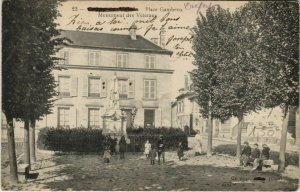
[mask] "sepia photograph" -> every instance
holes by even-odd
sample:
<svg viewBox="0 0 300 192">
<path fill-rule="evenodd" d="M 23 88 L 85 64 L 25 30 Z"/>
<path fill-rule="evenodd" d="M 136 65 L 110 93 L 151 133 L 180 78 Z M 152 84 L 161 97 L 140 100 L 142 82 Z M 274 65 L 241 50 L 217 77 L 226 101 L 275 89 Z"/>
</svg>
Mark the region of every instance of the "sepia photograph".
<svg viewBox="0 0 300 192">
<path fill-rule="evenodd" d="M 299 1 L 128 1 L 72 0 L 2 0 L 1 116 L 1 191 L 299 191 L 300 116 L 299 105 Z"/>
</svg>

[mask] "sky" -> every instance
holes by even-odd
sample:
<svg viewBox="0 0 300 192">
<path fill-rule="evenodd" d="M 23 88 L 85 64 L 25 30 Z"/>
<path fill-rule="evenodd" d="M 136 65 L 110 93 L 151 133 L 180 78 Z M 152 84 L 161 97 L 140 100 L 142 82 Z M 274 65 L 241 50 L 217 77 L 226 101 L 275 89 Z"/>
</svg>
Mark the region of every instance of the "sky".
<svg viewBox="0 0 300 192">
<path fill-rule="evenodd" d="M 128 34 L 128 29 L 134 21 L 138 29 L 136 34 L 144 36 L 148 41 L 152 38 L 159 38 L 159 33 L 162 26 L 165 30 L 165 48 L 174 52 L 171 58 L 171 67 L 174 71 L 172 78 L 173 85 L 171 90 L 173 100 L 178 94 L 178 89 L 182 88 L 184 84 L 184 75 L 195 67 L 192 65 L 193 59 L 191 52 L 191 40 L 192 35 L 191 30 L 196 24 L 196 19 L 200 12 L 205 15 L 206 8 L 213 6 L 218 6 L 233 11 L 247 2 L 231 1 L 157 1 L 65 1 L 59 8 L 61 15 L 56 22 L 60 24 L 59 28 L 66 30 L 75 30 L 104 33 Z M 125 7 L 136 8 L 135 11 L 126 12 L 122 11 L 104 12 L 88 11 L 88 7 L 99 8 L 114 8 Z"/>
</svg>

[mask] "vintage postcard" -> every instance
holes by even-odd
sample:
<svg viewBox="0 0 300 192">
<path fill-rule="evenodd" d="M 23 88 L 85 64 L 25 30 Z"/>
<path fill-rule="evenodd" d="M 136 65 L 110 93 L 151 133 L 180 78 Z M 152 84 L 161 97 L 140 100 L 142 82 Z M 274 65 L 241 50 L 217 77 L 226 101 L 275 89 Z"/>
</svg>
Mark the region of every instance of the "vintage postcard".
<svg viewBox="0 0 300 192">
<path fill-rule="evenodd" d="M 299 3 L 295 1 L 282 2 L 271 1 L 117 1 L 3 0 L 2 5 L 2 95 L 1 134 L 1 188 L 5 191 L 199 191 L 295 191 L 299 189 L 299 148 L 300 144 L 299 83 Z"/>
</svg>

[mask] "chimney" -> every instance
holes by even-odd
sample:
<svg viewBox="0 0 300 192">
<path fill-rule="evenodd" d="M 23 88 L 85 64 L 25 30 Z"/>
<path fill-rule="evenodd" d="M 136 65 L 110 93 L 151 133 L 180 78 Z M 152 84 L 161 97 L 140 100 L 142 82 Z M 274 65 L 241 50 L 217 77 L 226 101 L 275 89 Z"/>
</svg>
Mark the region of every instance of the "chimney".
<svg viewBox="0 0 300 192">
<path fill-rule="evenodd" d="M 160 34 L 160 46 L 163 48 L 165 48 L 165 31 L 166 33 L 164 26 L 162 29 L 161 27 Z"/>
<path fill-rule="evenodd" d="M 154 44 L 158 45 L 158 38 L 153 37 L 152 39 L 151 37 L 151 40 Z"/>
<path fill-rule="evenodd" d="M 130 26 L 129 30 L 129 34 L 131 38 L 131 40 L 136 40 L 136 31 L 137 27 L 134 23 Z"/>
<path fill-rule="evenodd" d="M 188 75 L 184 75 L 184 88 L 185 90 L 189 90 L 189 79 Z"/>
</svg>

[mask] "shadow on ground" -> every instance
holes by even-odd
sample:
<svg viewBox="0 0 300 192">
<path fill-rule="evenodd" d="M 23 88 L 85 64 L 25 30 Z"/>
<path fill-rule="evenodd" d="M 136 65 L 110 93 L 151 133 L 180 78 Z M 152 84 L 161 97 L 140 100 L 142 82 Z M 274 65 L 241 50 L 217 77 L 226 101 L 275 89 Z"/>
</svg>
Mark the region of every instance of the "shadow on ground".
<svg viewBox="0 0 300 192">
<path fill-rule="evenodd" d="M 74 190 L 78 191 L 85 190 L 93 190 L 102 191 L 115 190 L 119 191 L 128 190 L 144 190 L 156 191 L 167 190 L 191 190 L 204 191 L 208 190 L 225 191 L 257 190 L 262 191 L 276 191 L 274 190 L 287 191 L 296 190 L 298 181 L 286 178 L 282 178 L 277 172 L 255 172 L 248 170 L 242 170 L 237 167 L 221 167 L 220 163 L 213 163 L 209 165 L 194 164 L 194 165 L 183 163 L 191 163 L 191 159 L 179 163 L 177 159 L 171 159 L 162 165 L 152 165 L 140 155 L 135 155 L 129 154 L 124 161 L 115 157 L 110 164 L 104 164 L 101 156 L 91 155 L 80 156 L 73 155 L 58 156 L 52 160 L 58 167 L 43 173 L 36 181 L 32 181 L 33 184 L 41 184 L 42 188 L 36 190 L 50 189 L 56 191 Z M 196 162 L 207 161 L 207 157 L 194 157 L 200 159 Z M 210 161 L 221 157 L 212 157 Z"/>
</svg>

